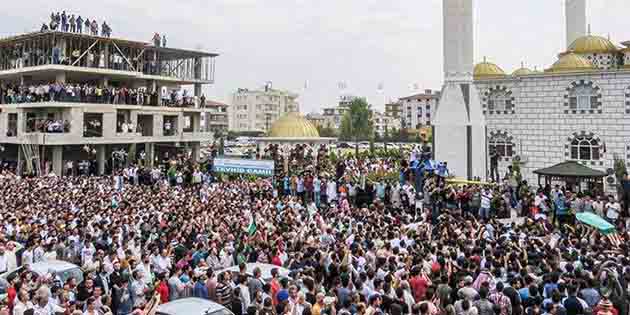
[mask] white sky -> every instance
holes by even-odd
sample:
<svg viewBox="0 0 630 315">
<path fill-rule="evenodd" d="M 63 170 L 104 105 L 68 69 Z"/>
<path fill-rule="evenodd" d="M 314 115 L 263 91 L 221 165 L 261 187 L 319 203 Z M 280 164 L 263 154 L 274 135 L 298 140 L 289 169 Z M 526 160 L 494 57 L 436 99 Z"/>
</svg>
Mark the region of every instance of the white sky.
<svg viewBox="0 0 630 315">
<path fill-rule="evenodd" d="M 209 98 L 229 103 L 231 93 L 240 87 L 256 88 L 271 80 L 275 88 L 289 89 L 301 94 L 300 101 L 304 113 L 334 105 L 340 93 L 338 82 L 347 82 L 345 93 L 364 96 L 380 110 L 384 101 L 412 94 L 410 86 L 415 83 L 422 89 L 440 89 L 442 80 L 442 23 L 441 0 L 125 0 L 81 1 L 59 0 L 51 1 L 33 0 L 15 1 L 5 0 L 0 18 L 0 37 L 38 29 L 43 21 L 47 21 L 51 11 L 61 9 L 90 18 L 96 17 L 100 24 L 104 17 L 113 29 L 114 36 L 149 42 L 154 32 L 166 33 L 169 46 L 181 48 L 201 48 L 222 54 L 217 60 L 216 84 L 205 89 Z M 547 68 L 554 62 L 557 54 L 565 47 L 563 0 L 476 0 L 475 51 L 477 62 L 486 56 L 509 73 L 523 62 L 530 67 Z M 630 0 L 588 0 L 587 20 L 592 26 L 593 34 L 608 36 L 616 43 L 630 39 L 630 24 L 626 18 L 630 12 Z M 385 93 L 379 95 L 377 88 L 382 81 Z M 308 88 L 304 90 L 304 82 L 308 80 Z"/>
</svg>

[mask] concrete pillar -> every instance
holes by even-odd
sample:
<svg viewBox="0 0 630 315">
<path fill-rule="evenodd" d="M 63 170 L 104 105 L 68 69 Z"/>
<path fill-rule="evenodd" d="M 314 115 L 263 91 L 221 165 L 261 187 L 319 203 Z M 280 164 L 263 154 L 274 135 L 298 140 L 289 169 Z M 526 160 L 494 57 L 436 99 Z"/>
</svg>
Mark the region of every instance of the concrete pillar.
<svg viewBox="0 0 630 315">
<path fill-rule="evenodd" d="M 200 84 L 194 84 L 194 96 L 201 97 L 202 93 L 202 85 Z"/>
<path fill-rule="evenodd" d="M 104 77 L 101 79 L 101 83 L 102 87 L 108 87 L 109 78 L 108 77 Z"/>
<path fill-rule="evenodd" d="M 98 169 L 97 172 L 99 176 L 104 175 L 105 173 L 106 153 L 106 145 L 98 145 L 97 148 L 97 165 Z"/>
<path fill-rule="evenodd" d="M 70 111 L 70 134 L 74 137 L 80 138 L 83 137 L 84 121 L 84 113 L 82 108 L 78 107 L 76 108 L 72 108 Z"/>
<path fill-rule="evenodd" d="M 58 83 L 66 83 L 66 73 L 64 72 L 60 72 L 56 74 L 55 81 Z"/>
<path fill-rule="evenodd" d="M 136 151 L 137 147 L 136 143 L 132 143 L 131 145 L 130 143 L 127 152 L 128 154 L 127 158 L 125 162 L 125 166 L 127 167 L 131 164 L 136 164 Z"/>
<path fill-rule="evenodd" d="M 164 119 L 163 115 L 159 114 L 155 114 L 154 116 L 153 114 L 153 137 L 159 137 L 163 136 L 163 127 Z"/>
<path fill-rule="evenodd" d="M 8 113 L 4 112 L 0 112 L 0 138 L 4 138 L 5 135 L 6 137 L 8 126 Z"/>
<path fill-rule="evenodd" d="M 191 122 L 193 129 L 194 132 L 200 132 L 201 130 L 201 113 L 194 113 L 191 118 Z"/>
<path fill-rule="evenodd" d="M 145 154 L 146 152 L 145 159 L 145 165 L 149 167 L 153 167 L 154 166 L 155 154 L 155 144 L 153 143 L 146 143 L 145 146 Z"/>
<path fill-rule="evenodd" d="M 17 174 L 18 176 L 21 175 L 22 167 L 22 152 L 21 145 L 18 144 L 17 147 Z"/>
<path fill-rule="evenodd" d="M 132 125 L 134 128 L 134 130 L 132 130 L 132 134 L 135 134 L 137 130 L 138 122 L 138 112 L 136 111 L 131 111 L 129 115 L 129 120 Z"/>
<path fill-rule="evenodd" d="M 200 158 L 200 142 L 193 142 L 191 145 L 192 149 L 192 153 L 191 155 L 194 162 L 198 162 Z"/>
<path fill-rule="evenodd" d="M 52 149 L 52 165 L 53 173 L 60 177 L 63 176 L 63 146 L 53 146 Z"/>
<path fill-rule="evenodd" d="M 26 131 L 27 116 L 24 110 L 22 109 L 18 109 L 17 116 L 17 135 L 20 136 L 24 135 Z"/>
<path fill-rule="evenodd" d="M 180 112 L 178 115 L 177 124 L 177 134 L 178 136 L 183 134 L 184 127 L 185 121 L 183 113 Z"/>
<path fill-rule="evenodd" d="M 106 138 L 112 138 L 116 136 L 116 124 L 117 116 L 115 112 L 106 112 L 108 113 L 103 113 L 102 126 L 103 124 L 103 137 Z"/>
</svg>

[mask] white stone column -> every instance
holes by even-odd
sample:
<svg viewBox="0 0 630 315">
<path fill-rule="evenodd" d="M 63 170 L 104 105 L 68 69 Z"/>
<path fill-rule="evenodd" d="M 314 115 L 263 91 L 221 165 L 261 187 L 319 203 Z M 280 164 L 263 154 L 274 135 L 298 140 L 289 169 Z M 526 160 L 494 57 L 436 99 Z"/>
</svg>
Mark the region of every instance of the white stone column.
<svg viewBox="0 0 630 315">
<path fill-rule="evenodd" d="M 64 175 L 63 172 L 63 146 L 52 146 L 52 165 L 53 173 L 60 177 Z"/>
<path fill-rule="evenodd" d="M 97 157 L 98 175 L 104 175 L 105 173 L 106 153 L 106 145 L 98 145 L 96 151 L 97 149 Z"/>
<path fill-rule="evenodd" d="M 155 144 L 153 143 L 146 143 L 145 146 L 145 151 L 146 155 L 145 160 L 145 165 L 149 167 L 153 167 L 154 166 L 155 154 Z"/>
<path fill-rule="evenodd" d="M 194 142 L 191 144 L 192 150 L 191 155 L 194 162 L 198 162 L 200 158 L 200 142 Z"/>
</svg>

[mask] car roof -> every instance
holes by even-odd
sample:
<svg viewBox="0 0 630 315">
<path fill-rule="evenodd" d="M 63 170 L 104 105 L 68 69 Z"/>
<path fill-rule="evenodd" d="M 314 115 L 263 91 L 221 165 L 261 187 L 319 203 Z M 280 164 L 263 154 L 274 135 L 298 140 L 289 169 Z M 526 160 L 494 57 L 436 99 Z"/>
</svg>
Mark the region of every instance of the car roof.
<svg viewBox="0 0 630 315">
<path fill-rule="evenodd" d="M 246 273 L 251 276 L 253 276 L 253 272 L 256 267 L 260 268 L 261 272 L 261 278 L 265 280 L 271 279 L 271 269 L 277 268 L 280 277 L 289 277 L 290 272 L 288 269 L 271 264 L 259 263 L 246 263 Z M 226 271 L 230 271 L 231 272 L 236 273 L 240 272 L 238 264 L 233 266 L 219 270 L 216 274 L 222 273 Z"/>
<path fill-rule="evenodd" d="M 52 260 L 50 261 L 40 262 L 32 264 L 30 267 L 30 269 L 41 275 L 45 274 L 52 270 L 52 271 L 59 272 L 72 269 L 79 268 L 78 266 L 68 262 L 57 260 Z"/>
<path fill-rule="evenodd" d="M 164 304 L 160 304 L 157 309 L 157 312 L 172 315 L 178 315 L 182 314 L 191 315 L 203 315 L 207 313 L 210 314 L 223 309 L 227 309 L 223 305 L 204 299 L 192 297 L 175 300 L 168 302 Z"/>
</svg>

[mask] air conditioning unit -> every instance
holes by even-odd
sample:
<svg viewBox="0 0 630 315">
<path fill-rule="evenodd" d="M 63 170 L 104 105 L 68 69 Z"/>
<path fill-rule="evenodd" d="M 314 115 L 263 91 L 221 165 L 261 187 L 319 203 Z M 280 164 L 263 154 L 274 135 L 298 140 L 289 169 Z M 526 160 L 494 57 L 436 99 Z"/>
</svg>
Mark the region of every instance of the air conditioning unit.
<svg viewBox="0 0 630 315">
<path fill-rule="evenodd" d="M 616 183 L 616 179 L 615 176 L 609 176 L 605 178 L 607 179 L 606 180 L 607 184 L 612 185 L 613 185 Z"/>
</svg>

